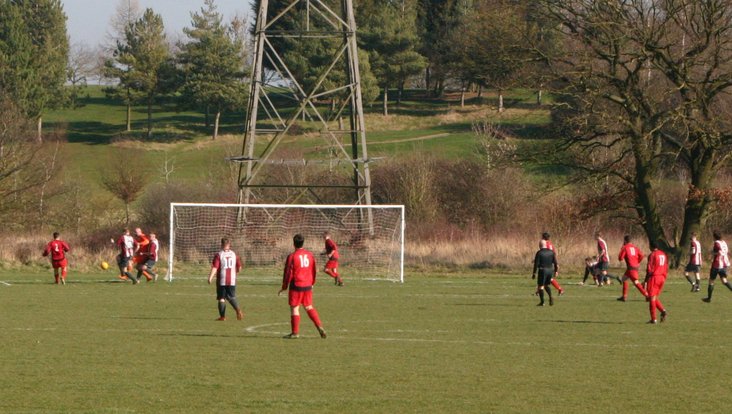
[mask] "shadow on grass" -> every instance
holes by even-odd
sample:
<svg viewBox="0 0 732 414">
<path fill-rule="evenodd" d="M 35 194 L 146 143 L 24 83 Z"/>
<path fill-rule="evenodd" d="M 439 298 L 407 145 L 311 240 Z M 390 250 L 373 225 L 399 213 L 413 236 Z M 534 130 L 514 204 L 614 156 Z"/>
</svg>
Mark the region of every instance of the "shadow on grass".
<svg viewBox="0 0 732 414">
<path fill-rule="evenodd" d="M 557 323 L 562 324 L 591 324 L 612 325 L 624 325 L 626 322 L 610 321 L 601 321 L 579 320 L 539 320 L 539 322 Z"/>
</svg>

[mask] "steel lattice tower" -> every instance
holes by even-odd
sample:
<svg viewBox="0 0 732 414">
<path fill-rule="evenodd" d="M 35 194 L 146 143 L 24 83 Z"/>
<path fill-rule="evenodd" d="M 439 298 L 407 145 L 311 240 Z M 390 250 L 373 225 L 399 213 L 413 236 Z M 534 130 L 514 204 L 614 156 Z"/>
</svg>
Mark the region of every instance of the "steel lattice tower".
<svg viewBox="0 0 732 414">
<path fill-rule="evenodd" d="M 353 191 L 356 204 L 371 204 L 369 161 L 367 150 L 353 0 L 292 0 L 286 7 L 273 11 L 268 0 L 261 0 L 258 10 L 254 35 L 255 45 L 249 102 L 246 115 L 245 135 L 241 157 L 231 157 L 232 161 L 239 162 L 239 202 L 247 204 L 254 201 L 254 189 L 281 188 L 293 190 L 285 203 L 294 203 L 303 198 L 311 198 L 319 202 L 325 201 L 317 194 L 319 189 L 338 189 Z M 279 159 L 272 156 L 295 124 L 302 120 L 317 126 L 318 132 L 330 148 L 331 159 Z M 281 168 L 291 163 L 303 168 L 324 163 L 337 164 L 352 171 L 352 178 L 339 184 L 317 182 L 293 183 L 271 182 L 262 171 L 264 167 Z M 333 51 L 317 75 L 306 80 L 298 79 L 287 63 L 287 50 L 283 50 L 282 44 L 294 45 L 310 41 L 329 41 Z"/>
</svg>

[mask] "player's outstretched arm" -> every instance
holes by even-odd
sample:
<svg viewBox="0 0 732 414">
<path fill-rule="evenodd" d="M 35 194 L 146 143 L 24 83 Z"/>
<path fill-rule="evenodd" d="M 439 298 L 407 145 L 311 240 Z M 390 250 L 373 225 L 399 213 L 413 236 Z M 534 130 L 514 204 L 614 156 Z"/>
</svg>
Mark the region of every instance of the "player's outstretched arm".
<svg viewBox="0 0 732 414">
<path fill-rule="evenodd" d="M 208 284 L 211 284 L 216 274 L 218 269 L 214 267 L 212 267 L 212 268 L 209 275 L 208 280 Z"/>
</svg>

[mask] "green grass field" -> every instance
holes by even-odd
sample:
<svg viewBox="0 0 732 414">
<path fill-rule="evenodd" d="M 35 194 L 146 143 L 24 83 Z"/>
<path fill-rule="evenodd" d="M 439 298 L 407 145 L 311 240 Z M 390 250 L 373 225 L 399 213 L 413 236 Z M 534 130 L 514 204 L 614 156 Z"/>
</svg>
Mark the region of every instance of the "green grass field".
<svg viewBox="0 0 732 414">
<path fill-rule="evenodd" d="M 280 339 L 290 330 L 286 298 L 276 296 L 279 284 L 273 275 L 249 275 L 239 284 L 238 295 L 246 313 L 244 321 L 214 322 L 217 315 L 213 289 L 202 278 L 135 286 L 110 281 L 114 274 L 71 275 L 68 286 L 51 285 L 49 273 L 0 272 L 0 328 L 2 332 L 0 362 L 0 412 L 85 412 L 122 413 L 145 412 L 375 412 L 384 413 L 466 412 L 527 413 L 728 412 L 732 399 L 726 387 L 732 365 L 725 351 L 732 337 L 728 315 L 732 294 L 719 286 L 713 303 L 705 305 L 678 276 L 669 281 L 662 298 L 670 313 L 667 323 L 649 326 L 647 307 L 634 290 L 628 303 L 615 302 L 620 287 L 598 288 L 576 286 L 576 280 L 561 279 L 568 292 L 552 307 L 536 308 L 532 281 L 526 277 L 477 274 L 407 274 L 406 283 L 348 281 L 342 289 L 322 280 L 315 293 L 315 302 L 330 336 L 322 341 L 307 318 L 303 319 L 301 340 Z"/>
</svg>

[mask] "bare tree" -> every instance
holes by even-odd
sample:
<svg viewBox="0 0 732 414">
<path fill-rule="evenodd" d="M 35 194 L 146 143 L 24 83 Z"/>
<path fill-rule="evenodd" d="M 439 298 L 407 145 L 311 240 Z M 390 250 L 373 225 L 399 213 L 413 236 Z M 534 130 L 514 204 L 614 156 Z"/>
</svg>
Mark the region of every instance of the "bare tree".
<svg viewBox="0 0 732 414">
<path fill-rule="evenodd" d="M 105 48 L 109 56 L 117 47 L 119 42 L 125 42 L 127 28 L 134 22 L 138 20 L 142 15 L 142 10 L 138 0 L 119 0 L 114 13 L 110 19 L 109 24 L 109 28 L 106 35 L 106 41 Z"/>
<path fill-rule="evenodd" d="M 133 152 L 121 154 L 117 153 L 106 169 L 101 174 L 101 183 L 103 187 L 124 203 L 126 223 L 129 224 L 130 220 L 130 204 L 138 199 L 148 182 L 148 174 L 145 169 L 139 167 L 141 163 L 134 155 Z"/>
<path fill-rule="evenodd" d="M 558 145 L 555 160 L 571 167 L 584 182 L 594 182 L 598 189 L 594 207 L 599 210 L 614 210 L 633 213 L 649 239 L 679 259 L 686 253 L 691 233 L 700 231 L 720 192 L 713 186 L 717 173 L 729 158 L 732 144 L 732 121 L 729 115 L 732 87 L 732 0 L 696 0 L 541 0 L 546 19 L 557 22 L 556 30 L 563 41 L 563 48 L 553 53 L 536 49 L 556 75 L 553 88 L 562 105 L 555 110 L 554 117 L 563 125 L 566 138 Z M 671 179 L 680 170 L 687 179 L 688 190 L 679 229 L 660 213 L 659 182 Z"/>
<path fill-rule="evenodd" d="M 69 58 L 67 66 L 67 82 L 70 86 L 70 103 L 73 109 L 79 106 L 78 100 L 80 92 L 87 84 L 88 78 L 94 76 L 96 70 L 97 58 L 95 51 L 84 43 L 76 42 L 70 45 Z"/>
</svg>

